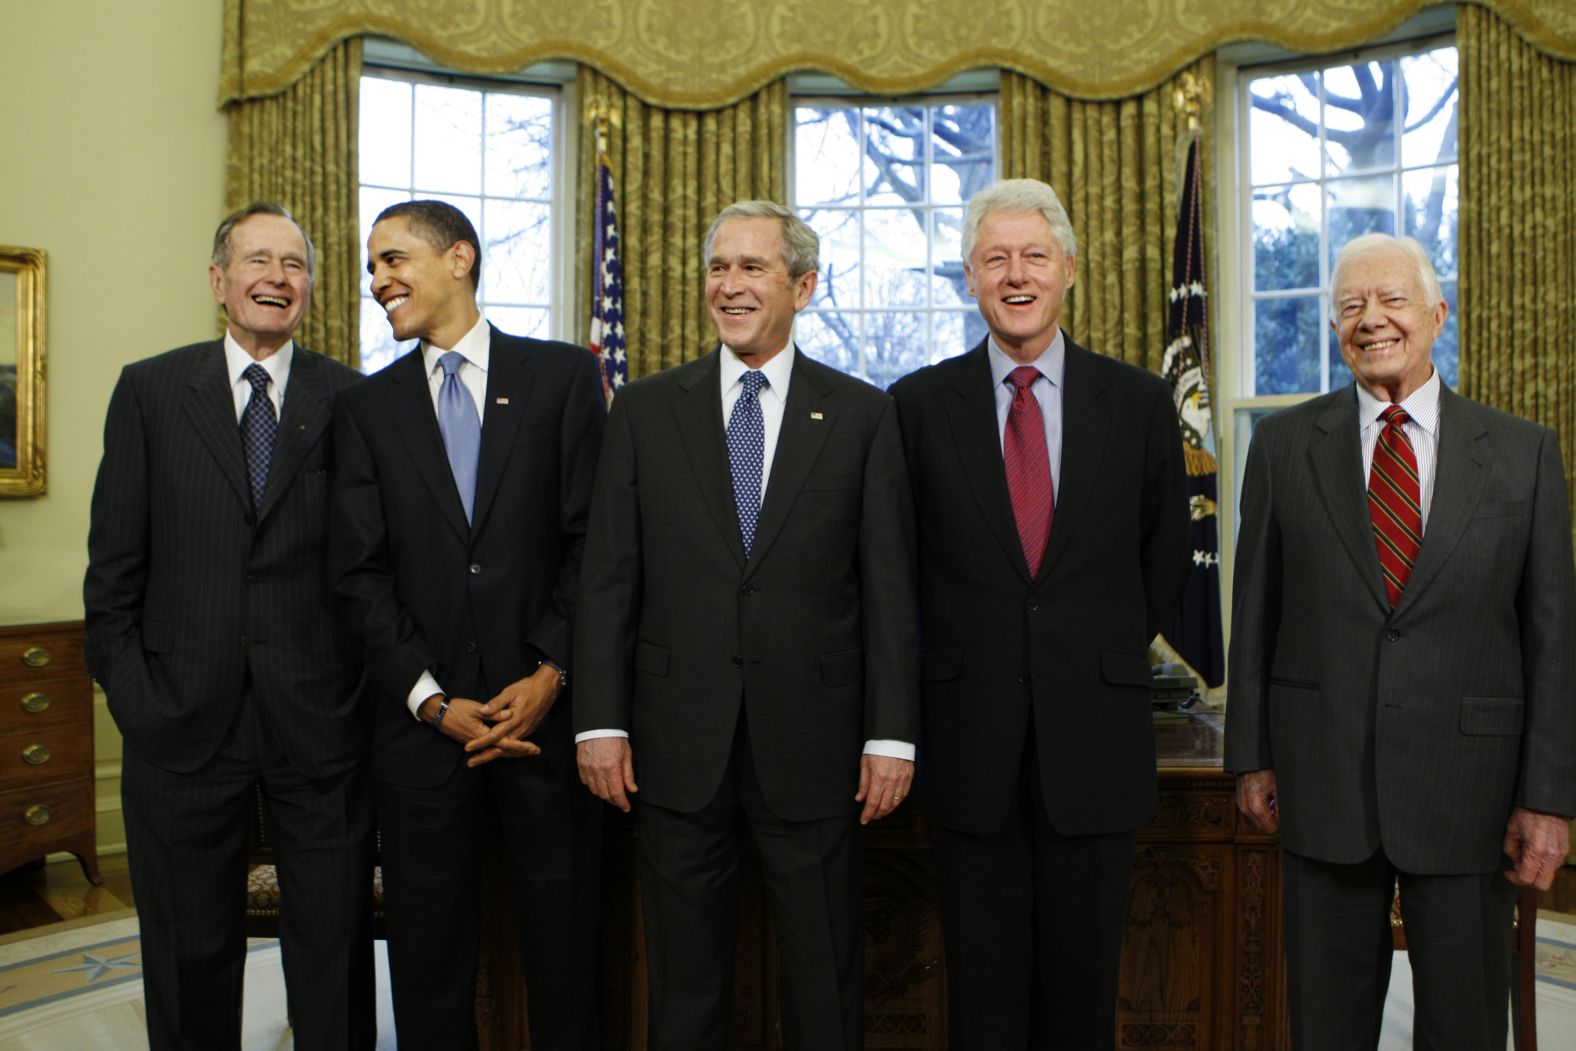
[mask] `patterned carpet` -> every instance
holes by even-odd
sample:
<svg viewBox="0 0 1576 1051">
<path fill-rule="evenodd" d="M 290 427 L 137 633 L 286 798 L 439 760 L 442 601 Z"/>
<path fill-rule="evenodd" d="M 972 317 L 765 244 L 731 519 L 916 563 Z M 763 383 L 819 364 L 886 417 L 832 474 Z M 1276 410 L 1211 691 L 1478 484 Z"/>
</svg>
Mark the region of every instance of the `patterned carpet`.
<svg viewBox="0 0 1576 1051">
<path fill-rule="evenodd" d="M 115 917 L 73 921 L 0 938 L 0 1051 L 143 1051 L 147 1048 L 141 992 L 140 954 L 135 915 L 128 912 Z M 1566 914 L 1544 914 L 1539 918 L 1537 962 L 1539 1045 L 1546 1050 L 1576 1048 L 1576 926 Z M 285 1051 L 292 1043 L 284 1012 L 284 994 L 277 941 L 256 939 L 249 946 L 242 1042 L 246 1051 Z M 1405 1051 L 1410 1047 L 1411 981 L 1404 954 L 1398 954 L 1380 1051 Z M 380 1049 L 394 1047 L 385 956 L 379 942 L 378 965 Z"/>
</svg>

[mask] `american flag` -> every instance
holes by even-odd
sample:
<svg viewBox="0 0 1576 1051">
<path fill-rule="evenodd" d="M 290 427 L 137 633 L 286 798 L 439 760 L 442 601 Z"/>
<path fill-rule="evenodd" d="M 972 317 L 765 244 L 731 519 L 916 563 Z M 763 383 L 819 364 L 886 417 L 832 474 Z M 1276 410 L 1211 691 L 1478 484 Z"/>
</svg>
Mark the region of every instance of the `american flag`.
<svg viewBox="0 0 1576 1051">
<path fill-rule="evenodd" d="M 604 395 L 610 405 L 618 389 L 628 381 L 623 308 L 623 276 L 620 258 L 612 173 L 608 155 L 599 151 L 597 166 L 597 187 L 594 222 L 593 265 L 593 299 L 589 341 L 591 349 L 599 359 Z"/>
<path fill-rule="evenodd" d="M 1161 371 L 1171 385 L 1182 432 L 1192 522 L 1193 566 L 1183 598 L 1163 634 L 1168 642 L 1209 687 L 1220 686 L 1225 676 L 1220 592 L 1219 537 L 1216 503 L 1218 491 L 1209 381 L 1210 371 L 1207 298 L 1205 285 L 1201 170 L 1197 137 L 1189 144 L 1179 209 L 1167 330 L 1168 340 Z"/>
</svg>

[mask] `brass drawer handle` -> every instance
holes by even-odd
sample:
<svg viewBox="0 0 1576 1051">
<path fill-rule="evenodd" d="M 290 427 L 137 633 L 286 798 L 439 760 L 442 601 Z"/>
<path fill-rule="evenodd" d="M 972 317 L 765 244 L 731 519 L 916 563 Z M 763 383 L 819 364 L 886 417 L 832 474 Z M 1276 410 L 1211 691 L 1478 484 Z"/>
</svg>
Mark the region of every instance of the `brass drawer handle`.
<svg viewBox="0 0 1576 1051">
<path fill-rule="evenodd" d="M 24 695 L 21 700 L 21 706 L 24 711 L 33 714 L 38 714 L 47 710 L 51 703 L 50 698 L 45 694 L 38 692 L 31 692 Z"/>
<path fill-rule="evenodd" d="M 22 655 L 23 663 L 32 668 L 40 668 L 49 664 L 51 659 L 51 653 L 46 647 L 34 646 L 25 650 Z"/>
<path fill-rule="evenodd" d="M 35 804 L 25 810 L 23 816 L 25 821 L 32 826 L 41 826 L 49 822 L 52 818 L 52 812 L 48 806 L 41 804 Z"/>
<path fill-rule="evenodd" d="M 43 764 L 52 758 L 52 751 L 46 746 L 36 743 L 31 743 L 22 750 L 22 756 L 25 762 L 35 766 Z"/>
</svg>

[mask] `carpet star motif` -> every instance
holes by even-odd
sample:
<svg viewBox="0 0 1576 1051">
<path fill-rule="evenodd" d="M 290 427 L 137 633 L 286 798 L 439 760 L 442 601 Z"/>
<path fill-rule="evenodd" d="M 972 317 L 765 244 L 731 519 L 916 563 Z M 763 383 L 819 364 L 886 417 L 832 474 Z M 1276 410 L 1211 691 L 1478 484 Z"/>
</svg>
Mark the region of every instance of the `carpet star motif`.
<svg viewBox="0 0 1576 1051">
<path fill-rule="evenodd" d="M 82 953 L 82 964 L 56 970 L 51 973 L 64 974 L 78 972 L 84 973 L 86 983 L 90 984 L 117 970 L 140 970 L 140 951 L 114 956 L 101 956 L 90 953 Z"/>
</svg>

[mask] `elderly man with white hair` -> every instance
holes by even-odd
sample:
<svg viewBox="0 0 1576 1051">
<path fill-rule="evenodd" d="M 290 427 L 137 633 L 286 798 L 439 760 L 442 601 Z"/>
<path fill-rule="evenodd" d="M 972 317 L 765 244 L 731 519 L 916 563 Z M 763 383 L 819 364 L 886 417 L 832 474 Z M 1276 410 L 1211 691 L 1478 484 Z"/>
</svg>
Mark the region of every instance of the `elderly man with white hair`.
<svg viewBox="0 0 1576 1051">
<path fill-rule="evenodd" d="M 1332 277 L 1331 324 L 1355 383 L 1261 420 L 1248 453 L 1235 566 L 1226 765 L 1238 774 L 1238 805 L 1252 825 L 1280 834 L 1283 849 L 1285 937 L 1294 1048 L 1344 1050 L 1376 1047 L 1391 964 L 1390 904 L 1398 882 L 1416 993 L 1414 1047 L 1477 1051 L 1505 1048 L 1514 886 L 1548 887 L 1568 848 L 1567 818 L 1576 811 L 1576 702 L 1570 659 L 1576 650 L 1576 589 L 1566 485 L 1555 433 L 1462 397 L 1443 386 L 1431 354 L 1449 311 L 1425 248 L 1411 239 L 1370 233 L 1342 249 Z"/>
</svg>

